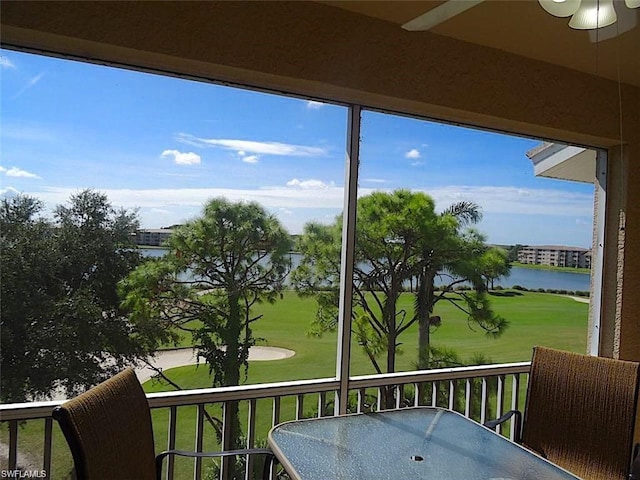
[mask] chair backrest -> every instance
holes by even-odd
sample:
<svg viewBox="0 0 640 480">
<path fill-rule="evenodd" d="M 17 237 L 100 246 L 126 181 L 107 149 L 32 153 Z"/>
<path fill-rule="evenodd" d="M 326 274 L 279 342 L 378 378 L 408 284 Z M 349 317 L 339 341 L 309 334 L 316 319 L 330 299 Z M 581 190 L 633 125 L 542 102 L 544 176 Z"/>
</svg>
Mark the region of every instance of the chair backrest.
<svg viewBox="0 0 640 480">
<path fill-rule="evenodd" d="M 602 480 L 627 479 L 631 457 L 637 400 L 640 365 L 636 363 L 559 351 L 537 346 L 534 351 L 528 389 L 522 436 L 523 444 L 555 463 L 586 480 Z"/>
<path fill-rule="evenodd" d="M 58 407 L 53 411 L 53 416 L 58 422 L 71 450 L 78 480 L 102 480 L 119 479 L 156 480 L 155 458 L 151 417 L 145 394 L 132 369 L 127 369 L 108 380 Z"/>
</svg>

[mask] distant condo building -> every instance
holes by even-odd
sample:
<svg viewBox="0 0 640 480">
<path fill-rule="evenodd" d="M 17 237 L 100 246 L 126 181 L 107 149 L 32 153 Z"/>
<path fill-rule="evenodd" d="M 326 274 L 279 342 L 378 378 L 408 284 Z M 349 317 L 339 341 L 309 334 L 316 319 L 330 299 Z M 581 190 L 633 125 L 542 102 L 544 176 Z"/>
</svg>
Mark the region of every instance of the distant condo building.
<svg viewBox="0 0 640 480">
<path fill-rule="evenodd" d="M 541 246 L 527 246 L 521 247 L 518 251 L 518 262 L 526 264 L 537 264 L 562 267 L 568 267 L 591 268 L 591 250 L 579 247 L 557 246 L 543 245 Z"/>
<path fill-rule="evenodd" d="M 136 232 L 136 244 L 139 245 L 158 246 L 162 246 L 167 239 L 169 238 L 173 231 L 172 229 L 141 229 Z"/>
</svg>

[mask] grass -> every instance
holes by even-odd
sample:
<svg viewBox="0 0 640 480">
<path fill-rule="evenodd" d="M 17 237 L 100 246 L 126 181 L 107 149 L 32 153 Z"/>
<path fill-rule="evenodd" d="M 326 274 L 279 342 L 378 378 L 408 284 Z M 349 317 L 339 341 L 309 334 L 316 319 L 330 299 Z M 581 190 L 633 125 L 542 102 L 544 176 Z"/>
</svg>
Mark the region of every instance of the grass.
<svg viewBox="0 0 640 480">
<path fill-rule="evenodd" d="M 494 292 L 491 296 L 492 305 L 495 311 L 509 321 L 510 325 L 500 339 L 496 340 L 488 337 L 478 328 L 471 330 L 463 313 L 449 302 L 439 302 L 434 313 L 443 319 L 442 324 L 432 335 L 432 342 L 437 346 L 450 348 L 460 352 L 464 358 L 475 352 L 481 352 L 491 357 L 494 363 L 529 360 L 531 356 L 531 347 L 538 344 L 574 351 L 584 351 L 586 347 L 588 304 L 577 302 L 567 297 L 549 294 L 506 290 Z M 293 292 L 285 292 L 283 300 L 273 304 L 258 305 L 256 311 L 264 316 L 255 323 L 254 332 L 259 345 L 278 346 L 296 351 L 296 355 L 289 359 L 272 362 L 252 362 L 249 383 L 255 383 L 334 376 L 337 335 L 331 331 L 320 337 L 311 337 L 307 333 L 315 314 L 315 302 L 311 299 L 302 299 Z M 397 370 L 413 370 L 417 352 L 417 326 L 413 325 L 402 335 Z M 352 348 L 352 374 L 357 375 L 376 373 L 354 340 Z M 413 297 L 409 294 L 402 294 L 398 308 L 407 310 L 409 316 L 413 309 Z M 182 332 L 178 346 L 186 347 L 191 345 L 190 333 Z"/>
<path fill-rule="evenodd" d="M 560 272 L 577 273 L 590 274 L 591 272 L 590 268 L 570 267 L 564 267 L 547 265 L 537 264 L 529 264 L 517 262 L 511 262 L 511 265 L 516 267 L 539 270 L 556 271 Z"/>
<path fill-rule="evenodd" d="M 586 347 L 588 304 L 577 302 L 566 296 L 506 290 L 492 294 L 492 304 L 496 312 L 510 321 L 510 326 L 500 339 L 489 338 L 480 331 L 471 331 L 462 312 L 447 302 L 437 304 L 435 314 L 442 317 L 442 325 L 431 336 L 433 345 L 457 350 L 464 360 L 476 352 L 484 353 L 495 363 L 530 360 L 532 347 L 539 344 L 566 350 L 584 352 Z M 259 305 L 255 310 L 264 316 L 255 323 L 254 335 L 262 340 L 257 344 L 289 348 L 297 353 L 291 358 L 274 361 L 251 362 L 245 383 L 250 384 L 335 376 L 335 366 L 337 334 L 332 331 L 319 338 L 308 336 L 307 331 L 315 313 L 315 302 L 310 299 L 301 299 L 293 292 L 286 292 L 282 300 L 272 305 Z M 207 365 L 179 367 L 168 371 L 169 376 L 183 388 L 199 388 L 211 386 Z M 196 406 L 178 408 L 177 448 L 192 450 L 194 443 Z M 21 445 L 30 458 L 41 458 L 42 422 L 30 421 L 20 428 Z M 397 361 L 397 370 L 412 370 L 416 361 L 417 343 L 417 326 L 412 326 L 401 336 L 401 353 Z M 56 434 L 54 448 L 54 469 L 51 478 L 68 478 L 70 461 L 64 440 Z M 166 409 L 152 411 L 157 450 L 166 449 L 168 413 Z M 271 424 L 271 400 L 259 400 L 257 408 L 257 439 L 265 439 Z M 375 373 L 369 361 L 355 342 L 352 346 L 352 375 Z M 283 397 L 281 401 L 281 422 L 295 418 L 296 397 Z M 192 461 L 180 461 L 176 463 L 177 478 L 192 477 Z M 303 410 L 306 416 L 314 415 L 317 410 L 318 396 L 305 396 Z M 205 449 L 215 450 L 219 447 L 210 427 L 206 428 Z M 150 380 L 143 385 L 146 392 L 168 391 L 172 389 Z M 412 312 L 412 296 L 406 293 L 401 297 L 399 307 Z M 248 402 L 240 402 L 240 419 L 247 419 Z M 212 415 L 219 416 L 221 406 L 208 404 L 207 409 Z M 0 442 L 7 444 L 7 428 L 5 424 L 0 431 Z M 184 335 L 180 344 L 189 346 L 190 338 Z"/>
</svg>

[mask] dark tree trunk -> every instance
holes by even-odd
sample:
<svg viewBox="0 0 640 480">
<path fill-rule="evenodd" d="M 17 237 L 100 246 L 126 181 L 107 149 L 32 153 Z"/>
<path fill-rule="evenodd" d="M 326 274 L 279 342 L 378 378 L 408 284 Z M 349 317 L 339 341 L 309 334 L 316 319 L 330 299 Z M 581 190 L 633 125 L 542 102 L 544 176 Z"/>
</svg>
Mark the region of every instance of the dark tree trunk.
<svg viewBox="0 0 640 480">
<path fill-rule="evenodd" d="M 419 334 L 418 339 L 418 369 L 428 369 L 430 366 L 430 317 L 433 310 L 433 276 L 426 268 L 418 277 L 417 283 L 416 312 L 418 323 Z"/>
<path fill-rule="evenodd" d="M 227 321 L 226 336 L 225 340 L 226 348 L 224 364 L 224 386 L 239 386 L 240 370 L 242 366 L 241 355 L 240 335 L 242 330 L 241 312 L 238 295 L 229 295 L 229 317 Z M 223 450 L 232 450 L 242 448 L 240 438 L 242 433 L 239 418 L 239 406 L 237 401 L 231 401 L 226 403 L 224 414 L 224 423 L 222 443 Z M 226 479 L 243 478 L 243 472 L 236 472 L 235 457 L 223 457 L 222 466 Z"/>
</svg>

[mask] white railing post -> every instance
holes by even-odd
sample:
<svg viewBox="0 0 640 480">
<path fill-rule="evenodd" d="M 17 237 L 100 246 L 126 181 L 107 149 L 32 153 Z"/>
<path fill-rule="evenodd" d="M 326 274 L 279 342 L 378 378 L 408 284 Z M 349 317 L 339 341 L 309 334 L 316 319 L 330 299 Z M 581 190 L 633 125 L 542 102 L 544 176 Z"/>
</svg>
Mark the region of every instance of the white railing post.
<svg viewBox="0 0 640 480">
<path fill-rule="evenodd" d="M 467 378 L 465 382 L 465 408 L 464 415 L 469 418 L 471 414 L 472 401 L 473 385 L 471 379 Z"/>
<path fill-rule="evenodd" d="M 482 377 L 481 390 L 481 404 L 480 419 L 480 423 L 484 424 L 487 420 L 488 398 L 488 388 L 487 381 L 486 377 Z"/>
<path fill-rule="evenodd" d="M 255 447 L 257 405 L 257 399 L 250 399 L 249 404 L 246 440 L 246 448 L 251 449 Z M 245 460 L 245 480 L 252 480 L 253 470 L 253 455 L 246 455 Z"/>
<path fill-rule="evenodd" d="M 449 380 L 449 396 L 448 401 L 449 409 L 454 411 L 455 407 L 456 385 L 455 380 Z"/>
</svg>

